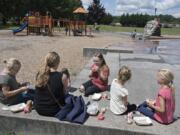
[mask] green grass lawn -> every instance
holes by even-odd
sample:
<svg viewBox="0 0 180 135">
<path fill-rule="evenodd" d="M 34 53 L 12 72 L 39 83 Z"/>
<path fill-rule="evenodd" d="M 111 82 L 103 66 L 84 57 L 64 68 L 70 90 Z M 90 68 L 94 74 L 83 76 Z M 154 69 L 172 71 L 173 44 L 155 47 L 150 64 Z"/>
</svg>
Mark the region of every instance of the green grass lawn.
<svg viewBox="0 0 180 135">
<path fill-rule="evenodd" d="M 100 25 L 100 30 L 112 32 L 133 32 L 134 30 L 135 29 L 136 29 L 138 33 L 143 33 L 144 29 L 145 28 L 133 27 L 127 27 L 113 26 L 104 25 Z M 179 35 L 180 37 L 180 28 L 162 28 L 161 30 L 161 34 L 164 35 Z"/>
<path fill-rule="evenodd" d="M 102 25 L 98 25 L 100 26 L 100 30 L 110 32 L 133 32 L 134 30 L 135 29 L 136 29 L 138 33 L 143 33 L 144 29 L 145 28 L 133 27 L 122 27 L 118 26 Z M 180 28 L 162 28 L 161 30 L 161 34 L 164 35 L 179 35 L 180 37 Z M 11 29 L 18 28 L 18 26 L 1 26 L 0 24 L 0 30 L 3 29 Z M 89 25 L 89 27 L 92 27 L 92 25 Z"/>
<path fill-rule="evenodd" d="M 0 30 L 8 30 L 15 29 L 19 27 L 21 26 L 13 25 L 5 25 L 7 26 L 0 25 Z"/>
<path fill-rule="evenodd" d="M 0 25 L 0 30 L 4 29 L 8 29 L 10 27 L 8 26 L 4 26 Z"/>
</svg>

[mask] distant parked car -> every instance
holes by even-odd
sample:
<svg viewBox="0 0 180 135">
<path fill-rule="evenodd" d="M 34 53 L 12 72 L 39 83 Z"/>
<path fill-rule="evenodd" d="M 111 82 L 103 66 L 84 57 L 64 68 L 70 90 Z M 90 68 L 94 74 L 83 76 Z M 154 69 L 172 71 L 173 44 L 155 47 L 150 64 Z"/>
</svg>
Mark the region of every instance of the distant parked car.
<svg viewBox="0 0 180 135">
<path fill-rule="evenodd" d="M 174 26 L 172 24 L 164 23 L 162 23 L 162 27 L 165 28 L 172 28 Z"/>
<path fill-rule="evenodd" d="M 112 26 L 122 26 L 122 24 L 120 23 L 111 23 Z"/>
</svg>

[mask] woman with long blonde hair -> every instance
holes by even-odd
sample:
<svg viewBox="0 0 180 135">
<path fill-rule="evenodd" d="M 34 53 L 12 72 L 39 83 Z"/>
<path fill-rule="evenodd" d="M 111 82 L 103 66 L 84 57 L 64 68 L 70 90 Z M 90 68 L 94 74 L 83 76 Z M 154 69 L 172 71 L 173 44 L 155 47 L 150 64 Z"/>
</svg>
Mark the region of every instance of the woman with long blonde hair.
<svg viewBox="0 0 180 135">
<path fill-rule="evenodd" d="M 65 103 L 65 99 L 63 87 L 62 78 L 62 74 L 59 72 L 57 70 L 60 63 L 60 56 L 55 52 L 49 52 L 45 57 L 44 61 L 41 66 L 41 67 L 38 72 L 36 78 L 36 91 L 34 103 L 36 111 L 41 115 L 50 116 L 54 116 L 61 108 Z"/>
</svg>

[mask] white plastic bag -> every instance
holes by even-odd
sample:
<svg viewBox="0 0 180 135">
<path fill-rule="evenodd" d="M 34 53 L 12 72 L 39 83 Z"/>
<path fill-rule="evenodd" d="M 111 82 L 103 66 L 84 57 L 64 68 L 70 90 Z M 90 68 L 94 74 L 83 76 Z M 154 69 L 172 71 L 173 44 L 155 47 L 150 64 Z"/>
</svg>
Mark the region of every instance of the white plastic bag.
<svg viewBox="0 0 180 135">
<path fill-rule="evenodd" d="M 89 115 L 93 115 L 94 116 L 98 114 L 99 110 L 99 106 L 97 102 L 93 102 L 93 103 L 87 106 L 87 112 Z"/>
<path fill-rule="evenodd" d="M 26 106 L 26 104 L 24 103 L 19 103 L 19 104 L 8 106 L 3 106 L 2 109 L 4 111 L 11 111 L 15 113 L 16 112 L 18 112 L 23 111 Z"/>
<path fill-rule="evenodd" d="M 133 119 L 137 125 L 142 126 L 148 126 L 152 125 L 152 121 L 149 117 L 143 116 L 139 116 L 141 117 L 134 117 Z"/>
<path fill-rule="evenodd" d="M 26 104 L 24 103 L 20 103 L 16 105 L 9 106 L 9 110 L 15 113 L 16 112 L 18 112 L 23 111 L 23 110 L 26 106 Z"/>
<path fill-rule="evenodd" d="M 97 100 L 95 101 L 99 100 L 101 100 L 99 99 L 103 96 L 102 95 L 101 93 L 94 93 L 92 96 L 92 100 Z"/>
</svg>

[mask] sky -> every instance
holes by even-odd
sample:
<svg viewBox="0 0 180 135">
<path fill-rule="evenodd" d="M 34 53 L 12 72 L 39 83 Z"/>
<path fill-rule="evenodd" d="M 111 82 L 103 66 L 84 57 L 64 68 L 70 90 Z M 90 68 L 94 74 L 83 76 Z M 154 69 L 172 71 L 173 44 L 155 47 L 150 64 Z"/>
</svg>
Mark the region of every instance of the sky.
<svg viewBox="0 0 180 135">
<path fill-rule="evenodd" d="M 129 14 L 136 13 L 141 13 L 145 14 L 145 13 L 153 15 L 155 14 L 155 8 L 157 8 L 157 15 L 160 14 L 169 14 L 174 16 L 175 17 L 180 17 L 180 0 L 101 0 L 102 6 L 103 4 L 107 12 L 111 13 L 113 15 L 117 15 L 115 16 L 121 15 L 124 13 L 131 13 Z M 86 9 L 93 0 L 82 0 L 83 4 L 83 5 Z"/>
</svg>

